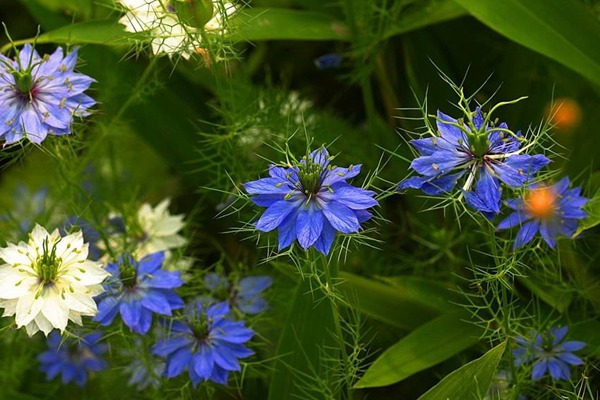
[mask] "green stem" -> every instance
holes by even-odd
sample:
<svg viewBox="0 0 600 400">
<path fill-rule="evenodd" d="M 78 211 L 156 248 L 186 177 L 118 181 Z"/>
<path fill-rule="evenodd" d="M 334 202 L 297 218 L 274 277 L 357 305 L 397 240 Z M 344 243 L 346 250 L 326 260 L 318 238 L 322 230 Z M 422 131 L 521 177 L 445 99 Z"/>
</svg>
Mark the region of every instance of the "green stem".
<svg viewBox="0 0 600 400">
<path fill-rule="evenodd" d="M 333 262 L 329 263 L 327 259 L 324 255 L 321 255 L 321 264 L 325 273 L 327 297 L 330 299 L 333 312 L 335 334 L 340 350 L 342 358 L 344 372 L 347 373 L 350 365 L 350 359 L 348 355 L 341 325 L 340 306 L 338 298 L 341 294 L 336 291 L 335 280 L 338 276 L 339 270 L 337 263 Z M 345 398 L 348 400 L 353 400 L 353 392 L 351 386 L 351 381 L 347 378 L 349 378 L 346 373 L 346 387 L 341 390 L 345 390 Z"/>
</svg>

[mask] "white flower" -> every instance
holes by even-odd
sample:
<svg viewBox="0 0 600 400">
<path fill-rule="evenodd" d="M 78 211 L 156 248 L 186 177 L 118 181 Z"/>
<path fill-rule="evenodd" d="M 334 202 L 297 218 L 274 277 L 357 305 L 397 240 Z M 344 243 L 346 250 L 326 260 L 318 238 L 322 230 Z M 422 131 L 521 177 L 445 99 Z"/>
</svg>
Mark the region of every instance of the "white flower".
<svg viewBox="0 0 600 400">
<path fill-rule="evenodd" d="M 186 239 L 177 233 L 184 228 L 183 214 L 177 215 L 171 215 L 168 210 L 170 199 L 165 199 L 153 209 L 148 203 L 144 203 L 140 208 L 137 214 L 137 220 L 143 232 L 144 239 L 138 248 L 138 256 L 143 256 L 157 252 L 178 248 L 186 244 Z"/>
<path fill-rule="evenodd" d="M 134 33 L 149 32 L 152 37 L 151 45 L 154 55 L 163 53 L 169 56 L 179 54 L 186 59 L 195 53 L 201 40 L 201 36 L 196 28 L 180 22 L 174 7 L 169 0 L 118 0 L 128 11 L 118 22 L 125 26 L 126 31 Z M 224 23 L 226 18 L 234 14 L 238 10 L 233 4 L 219 0 L 213 0 L 214 16 L 204 25 L 204 30 L 208 32 L 225 32 Z"/>
<path fill-rule="evenodd" d="M 171 258 L 170 250 L 184 246 L 188 241 L 179 233 L 184 227 L 184 215 L 171 215 L 168 210 L 170 199 L 165 199 L 154 208 L 148 203 L 143 203 L 136 215 L 125 219 L 121 214 L 111 213 L 109 219 L 126 224 L 124 228 L 119 228 L 119 232 L 114 233 L 108 237 L 108 246 L 111 251 L 104 254 L 100 261 L 104 263 L 116 262 L 121 255 L 130 253 L 135 259 L 140 259 L 147 255 L 157 252 L 165 252 L 165 263 Z M 100 241 L 95 244 L 102 250 L 106 250 L 106 245 L 104 241 Z"/>
<path fill-rule="evenodd" d="M 43 227 L 36 225 L 30 234 L 28 243 L 21 242 L 17 245 L 9 243 L 6 248 L 0 248 L 0 258 L 6 263 L 0 266 L 0 307 L 4 308 L 4 316 L 15 316 L 17 327 L 26 326 L 27 333 L 31 336 L 41 329 L 47 335 L 55 328 L 64 331 L 69 320 L 81 326 L 81 316 L 94 316 L 97 312 L 97 307 L 93 297 L 103 292 L 102 281 L 109 275 L 99 263 L 88 260 L 88 244 L 83 242 L 83 236 L 81 231 L 62 237 L 57 230 L 49 234 Z"/>
</svg>

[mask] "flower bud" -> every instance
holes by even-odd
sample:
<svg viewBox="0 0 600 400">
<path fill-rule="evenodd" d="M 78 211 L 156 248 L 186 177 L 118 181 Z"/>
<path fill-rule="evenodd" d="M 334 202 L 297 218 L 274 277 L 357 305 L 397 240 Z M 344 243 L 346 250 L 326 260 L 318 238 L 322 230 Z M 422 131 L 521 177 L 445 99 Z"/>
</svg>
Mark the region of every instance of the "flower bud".
<svg viewBox="0 0 600 400">
<path fill-rule="evenodd" d="M 193 27 L 203 29 L 207 22 L 212 19 L 214 10 L 213 4 L 213 0 L 174 0 L 172 3 L 174 6 L 180 20 L 183 23 Z"/>
</svg>

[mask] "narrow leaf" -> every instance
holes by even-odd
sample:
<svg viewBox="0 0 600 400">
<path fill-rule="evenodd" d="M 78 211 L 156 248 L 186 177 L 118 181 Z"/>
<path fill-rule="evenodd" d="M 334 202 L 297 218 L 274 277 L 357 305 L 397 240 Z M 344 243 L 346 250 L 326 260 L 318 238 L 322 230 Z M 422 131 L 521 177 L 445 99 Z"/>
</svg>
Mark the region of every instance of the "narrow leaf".
<svg viewBox="0 0 600 400">
<path fill-rule="evenodd" d="M 462 310 L 458 310 L 439 317 L 419 327 L 388 349 L 374 362 L 354 387 L 363 388 L 385 386 L 398 382 L 416 373 L 433 366 L 467 349 L 478 342 L 482 332 L 481 328 L 465 321 L 467 314 Z"/>
<path fill-rule="evenodd" d="M 348 29 L 344 23 L 336 20 L 325 14 L 299 10 L 283 9 L 252 8 L 244 10 L 231 20 L 233 36 L 234 40 L 256 41 L 261 40 L 350 40 Z"/>
<path fill-rule="evenodd" d="M 493 378 L 498 365 L 503 355 L 507 342 L 503 342 L 498 345 L 479 358 L 466 364 L 448 375 L 441 381 L 417 400 L 461 400 L 481 398 L 488 390 Z"/>
<path fill-rule="evenodd" d="M 585 10 L 579 2 L 563 0 L 454 0 L 479 20 L 501 34 L 520 44 L 555 60 L 574 70 L 596 84 L 600 84 L 600 52 L 598 52 L 598 43 L 600 43 L 600 24 L 595 16 Z"/>
<path fill-rule="evenodd" d="M 326 382 L 327 387 L 334 388 L 334 374 L 339 366 L 335 362 L 338 358 L 338 352 L 334 337 L 335 325 L 332 303 L 319 291 L 313 291 L 308 279 L 299 281 L 294 298 L 288 321 L 284 324 L 277 351 L 277 357 L 271 378 L 268 399 L 272 400 L 305 398 L 308 392 L 317 399 L 326 397 L 318 392 L 315 382 Z"/>
<path fill-rule="evenodd" d="M 405 291 L 382 282 L 362 277 L 346 272 L 340 272 L 340 278 L 344 281 L 338 286 L 346 298 L 350 301 L 356 309 L 373 318 L 403 329 L 412 330 L 438 316 L 441 312 L 423 300 L 423 296 L 417 292 L 411 291 Z"/>
</svg>

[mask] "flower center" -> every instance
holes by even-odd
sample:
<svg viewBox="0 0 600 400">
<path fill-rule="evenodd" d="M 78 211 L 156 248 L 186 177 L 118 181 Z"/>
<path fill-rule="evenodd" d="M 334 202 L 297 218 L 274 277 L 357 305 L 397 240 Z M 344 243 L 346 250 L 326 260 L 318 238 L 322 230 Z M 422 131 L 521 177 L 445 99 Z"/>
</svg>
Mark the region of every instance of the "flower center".
<svg viewBox="0 0 600 400">
<path fill-rule="evenodd" d="M 15 86 L 18 92 L 19 96 L 23 99 L 28 101 L 32 101 L 36 94 L 36 90 L 33 78 L 30 71 L 13 71 L 12 74 L 15 80 Z"/>
<path fill-rule="evenodd" d="M 321 187 L 321 174 L 323 170 L 323 165 L 319 163 L 316 163 L 306 158 L 304 163 L 300 165 L 298 174 L 299 178 L 302 188 L 303 193 L 307 195 L 313 194 L 317 194 Z"/>
<path fill-rule="evenodd" d="M 556 199 L 556 195 L 550 187 L 540 187 L 529 191 L 525 198 L 525 211 L 534 217 L 534 218 L 543 219 L 549 218 L 555 215 Z"/>
<path fill-rule="evenodd" d="M 50 284 L 56 281 L 60 267 L 62 263 L 61 258 L 56 256 L 56 244 L 52 244 L 51 248 L 47 237 L 43 243 L 42 248 L 43 252 L 36 262 L 36 271 L 41 280 L 42 285 Z"/>
<path fill-rule="evenodd" d="M 194 336 L 198 341 L 203 342 L 207 342 L 209 338 L 209 329 L 207 317 L 203 315 L 195 317 L 191 322 L 190 327 L 192 331 Z"/>
<path fill-rule="evenodd" d="M 137 282 L 137 269 L 133 262 L 129 257 L 125 257 L 120 265 L 121 281 L 124 287 L 131 289 L 134 288 Z"/>
</svg>

